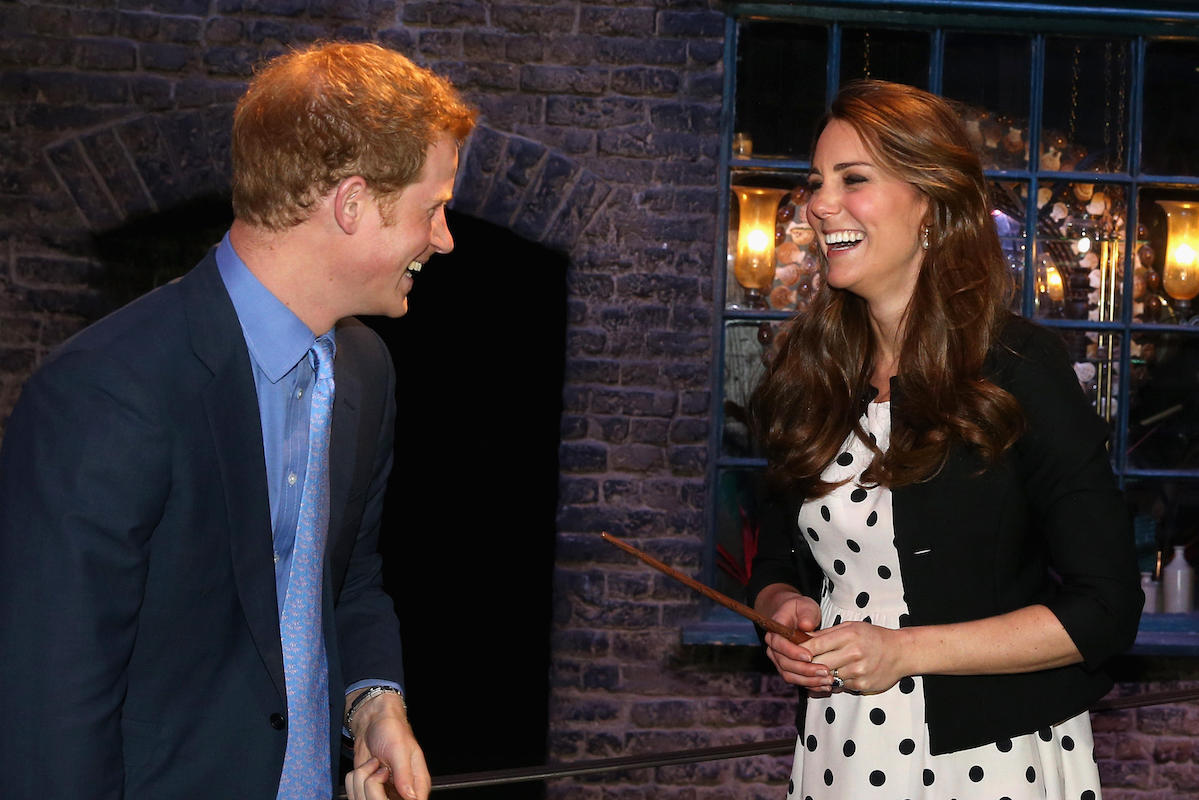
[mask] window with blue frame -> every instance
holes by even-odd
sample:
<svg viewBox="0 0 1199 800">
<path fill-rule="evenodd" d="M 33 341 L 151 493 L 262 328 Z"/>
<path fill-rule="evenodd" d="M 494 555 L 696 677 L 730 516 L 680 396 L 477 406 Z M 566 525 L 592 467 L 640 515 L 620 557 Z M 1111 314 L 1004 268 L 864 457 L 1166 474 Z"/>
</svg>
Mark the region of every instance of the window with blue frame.
<svg viewBox="0 0 1199 800">
<path fill-rule="evenodd" d="M 1192 563 L 1199 562 L 1199 309 L 1190 305 L 1199 292 L 1199 96 L 1199 13 L 1122 7 L 1069 15 L 1063 6 L 1029 3 L 955 3 L 958 13 L 930 13 L 928 3 L 864 1 L 822 5 L 732 4 L 728 16 L 724 170 L 727 218 L 722 279 L 718 279 L 720 380 L 714 403 L 709 582 L 733 597 L 742 594 L 756 539 L 755 485 L 764 465 L 756 456 L 744 422 L 744 405 L 763 369 L 780 326 L 803 309 L 822 279 L 804 212 L 804 185 L 814 125 L 842 81 L 870 77 L 919 85 L 953 101 L 976 145 L 992 187 L 993 215 L 1019 291 L 1013 310 L 1058 330 L 1068 344 L 1080 384 L 1111 431 L 1112 465 L 1132 504 L 1143 571 L 1156 573 L 1175 546 L 1189 547 Z M 715 610 L 714 620 L 686 634 L 696 641 L 756 642 L 749 625 Z M 1149 615 L 1143 624 L 1143 650 L 1170 650 L 1178 638 L 1153 632 L 1199 630 L 1192 620 Z"/>
</svg>

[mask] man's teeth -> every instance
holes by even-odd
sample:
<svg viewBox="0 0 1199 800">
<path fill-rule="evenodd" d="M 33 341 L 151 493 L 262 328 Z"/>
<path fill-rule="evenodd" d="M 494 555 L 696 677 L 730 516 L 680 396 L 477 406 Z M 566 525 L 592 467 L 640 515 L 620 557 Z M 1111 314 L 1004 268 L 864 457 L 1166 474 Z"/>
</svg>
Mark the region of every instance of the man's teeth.
<svg viewBox="0 0 1199 800">
<path fill-rule="evenodd" d="M 866 235 L 861 231 L 837 231 L 825 233 L 825 241 L 827 245 L 850 244 L 855 244 L 863 239 Z"/>
<path fill-rule="evenodd" d="M 415 260 L 408 265 L 407 270 L 412 273 L 419 273 L 424 265 L 420 262 Z"/>
</svg>

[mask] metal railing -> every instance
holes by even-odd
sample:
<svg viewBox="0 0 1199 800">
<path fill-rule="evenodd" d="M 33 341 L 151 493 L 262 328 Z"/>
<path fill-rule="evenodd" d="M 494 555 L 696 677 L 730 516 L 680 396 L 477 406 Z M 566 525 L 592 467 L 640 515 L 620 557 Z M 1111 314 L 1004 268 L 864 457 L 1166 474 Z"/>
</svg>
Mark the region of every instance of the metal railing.
<svg viewBox="0 0 1199 800">
<path fill-rule="evenodd" d="M 432 782 L 433 790 L 438 791 L 561 779 L 583 775 L 746 757 L 788 753 L 794 750 L 795 738 L 788 738 L 723 746 L 563 763 L 434 777 Z M 1092 705 L 1091 712 L 1115 711 L 1147 706 L 1199 700 L 1199 687 L 1155 692 L 1143 692 L 1121 697 L 1107 697 Z M 336 796 L 336 800 L 345 800 L 346 795 L 343 791 Z"/>
</svg>

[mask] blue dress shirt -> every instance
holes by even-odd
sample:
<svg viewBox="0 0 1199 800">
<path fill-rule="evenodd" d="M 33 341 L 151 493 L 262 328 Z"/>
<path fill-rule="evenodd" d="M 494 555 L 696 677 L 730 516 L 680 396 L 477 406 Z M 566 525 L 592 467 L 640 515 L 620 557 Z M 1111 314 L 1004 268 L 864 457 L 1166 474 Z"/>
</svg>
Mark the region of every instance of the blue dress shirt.
<svg viewBox="0 0 1199 800">
<path fill-rule="evenodd" d="M 233 248 L 226 232 L 215 253 L 219 272 L 231 299 L 243 331 L 253 370 L 261 421 L 275 557 L 275 574 L 278 608 L 281 615 L 287 591 L 297 523 L 307 464 L 311 388 L 315 380 L 315 369 L 308 352 L 317 338 L 307 326 L 254 276 Z M 373 679 L 355 682 L 345 689 L 346 694 L 370 685 L 389 685 L 402 689 L 392 682 Z"/>
<path fill-rule="evenodd" d="M 281 614 L 286 596 L 299 511 L 307 464 L 310 391 L 316 376 L 308 353 L 317 336 L 252 274 L 233 248 L 227 233 L 218 246 L 216 254 L 218 269 L 235 308 L 250 355 L 260 412 L 274 545 L 277 600 Z"/>
</svg>

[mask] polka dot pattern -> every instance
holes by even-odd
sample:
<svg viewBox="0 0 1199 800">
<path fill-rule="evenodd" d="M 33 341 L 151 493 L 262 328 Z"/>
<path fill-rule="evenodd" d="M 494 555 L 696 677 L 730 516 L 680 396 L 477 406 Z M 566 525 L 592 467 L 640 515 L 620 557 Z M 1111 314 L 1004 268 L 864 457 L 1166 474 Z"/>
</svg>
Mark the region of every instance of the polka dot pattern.
<svg viewBox="0 0 1199 800">
<path fill-rule="evenodd" d="M 845 690 L 813 695 L 808 700 L 804 734 L 798 740 L 787 800 L 840 800 L 847 798 L 925 798 L 939 800 L 1062 798 L 1096 800 L 1100 786 L 1087 713 L 1047 729 L 954 753 L 931 756 L 924 716 L 923 681 L 911 675 L 881 694 L 865 696 Z M 861 482 L 861 474 L 875 457 L 866 444 L 851 436 L 822 477 L 831 482 L 845 481 L 836 491 L 800 509 L 799 522 L 826 577 L 821 605 L 823 628 L 858 621 L 895 629 L 912 624 L 904 597 L 889 490 Z M 884 452 L 889 444 L 890 404 L 870 404 L 861 425 Z"/>
</svg>

